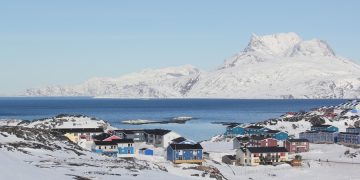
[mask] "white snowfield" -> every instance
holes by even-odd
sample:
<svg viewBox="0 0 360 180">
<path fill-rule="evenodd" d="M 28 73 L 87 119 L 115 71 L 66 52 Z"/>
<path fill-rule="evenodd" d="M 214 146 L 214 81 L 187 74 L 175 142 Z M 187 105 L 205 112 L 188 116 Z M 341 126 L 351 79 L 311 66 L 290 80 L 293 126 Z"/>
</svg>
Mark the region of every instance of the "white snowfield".
<svg viewBox="0 0 360 180">
<path fill-rule="evenodd" d="M 227 60 L 218 69 L 208 72 L 204 72 L 190 65 L 152 70 L 147 70 L 122 76 L 118 78 L 93 78 L 80 85 L 70 86 L 52 86 L 28 89 L 21 95 L 30 96 L 89 96 L 106 98 L 247 98 L 275 98 L 279 99 L 286 98 L 360 98 L 360 66 L 350 60 L 337 56 L 328 44 L 324 41 L 315 39 L 311 40 L 302 40 L 296 33 L 280 33 L 278 34 L 261 36 L 253 35 L 247 47 L 242 51 Z"/>
</svg>

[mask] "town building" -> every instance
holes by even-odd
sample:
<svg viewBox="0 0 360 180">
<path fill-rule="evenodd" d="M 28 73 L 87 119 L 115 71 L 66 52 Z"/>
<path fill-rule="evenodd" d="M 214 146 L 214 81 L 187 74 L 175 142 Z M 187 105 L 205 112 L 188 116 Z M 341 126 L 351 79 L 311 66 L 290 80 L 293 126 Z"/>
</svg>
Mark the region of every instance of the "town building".
<svg viewBox="0 0 360 180">
<path fill-rule="evenodd" d="M 245 130 L 245 134 L 250 135 L 264 135 L 264 132 L 269 130 L 271 130 L 267 128 L 262 126 L 251 125 L 251 126 L 246 127 Z"/>
<path fill-rule="evenodd" d="M 305 139 L 309 140 L 310 143 L 327 143 L 332 144 L 330 143 L 335 143 L 337 142 L 338 132 L 320 131 L 305 131 L 307 132 L 302 132 L 299 134 L 299 138 L 301 139 Z"/>
<path fill-rule="evenodd" d="M 239 149 L 243 147 L 246 147 L 250 141 L 250 137 L 246 136 L 242 136 L 244 137 L 235 137 L 233 140 L 233 149 Z"/>
<path fill-rule="evenodd" d="M 279 164 L 288 161 L 288 151 L 283 147 L 249 147 L 245 148 L 237 149 L 236 154 L 236 163 L 240 165 L 253 166 L 262 165 Z"/>
<path fill-rule="evenodd" d="M 167 148 L 167 160 L 168 160 L 176 164 L 187 163 L 198 164 L 202 164 L 203 161 L 204 163 L 203 154 L 203 150 L 202 146 L 198 143 L 196 144 L 170 144 Z"/>
<path fill-rule="evenodd" d="M 153 156 L 154 155 L 154 151 L 152 149 L 146 148 L 142 148 L 140 149 L 139 150 L 139 154 L 150 156 Z"/>
<path fill-rule="evenodd" d="M 222 162 L 229 165 L 236 165 L 236 156 L 234 155 L 226 155 L 222 157 Z"/>
<path fill-rule="evenodd" d="M 360 133 L 346 132 L 340 132 L 338 135 L 338 143 L 346 145 L 360 145 Z"/>
<path fill-rule="evenodd" d="M 275 139 L 268 136 L 258 136 L 252 135 L 254 136 L 251 136 L 247 147 L 274 147 L 278 146 L 278 141 Z"/>
<path fill-rule="evenodd" d="M 180 135 L 174 132 L 169 130 L 159 129 L 152 129 L 150 130 L 145 130 L 145 138 L 147 143 L 150 144 L 154 145 L 156 147 L 161 147 L 166 148 L 170 145 L 172 140 L 177 138 L 181 137 Z"/>
<path fill-rule="evenodd" d="M 116 156 L 121 157 L 133 157 L 135 153 L 134 142 L 132 139 L 116 139 L 112 141 L 110 141 L 117 144 L 118 155 Z"/>
<path fill-rule="evenodd" d="M 321 131 L 334 132 L 338 132 L 339 130 L 340 129 L 336 127 L 331 125 L 315 125 L 311 127 L 311 131 Z"/>
<path fill-rule="evenodd" d="M 284 132 L 277 130 L 268 130 L 264 132 L 265 137 L 266 136 L 269 136 L 279 141 L 283 141 L 287 139 L 288 139 L 288 134 Z"/>
<path fill-rule="evenodd" d="M 79 139 L 84 139 L 88 141 L 92 141 L 92 137 L 95 135 L 98 135 L 104 132 L 103 128 L 55 128 L 57 129 L 52 129 L 52 131 L 60 132 L 61 133 L 65 136 L 71 141 L 75 143 L 77 143 L 81 140 Z"/>
<path fill-rule="evenodd" d="M 109 141 L 94 141 L 92 146 L 91 149 L 93 152 L 104 155 L 109 156 L 117 157 L 118 152 L 117 145 L 115 142 Z"/>
<path fill-rule="evenodd" d="M 360 133 L 360 127 L 355 127 L 351 128 L 346 128 L 346 132 L 351 133 Z"/>
<path fill-rule="evenodd" d="M 122 130 L 113 130 L 111 133 L 121 138 L 122 139 L 133 139 L 135 143 L 136 142 L 146 142 L 145 130 L 137 129 L 139 130 L 132 130 L 124 129 Z"/>
<path fill-rule="evenodd" d="M 308 152 L 309 150 L 309 140 L 305 139 L 288 139 L 284 141 L 284 146 L 289 152 L 290 153 L 297 153 Z"/>
<path fill-rule="evenodd" d="M 224 134 L 226 137 L 234 137 L 242 135 L 246 134 L 245 133 L 245 128 L 240 125 L 234 124 L 232 125 L 227 126 L 226 131 Z"/>
</svg>

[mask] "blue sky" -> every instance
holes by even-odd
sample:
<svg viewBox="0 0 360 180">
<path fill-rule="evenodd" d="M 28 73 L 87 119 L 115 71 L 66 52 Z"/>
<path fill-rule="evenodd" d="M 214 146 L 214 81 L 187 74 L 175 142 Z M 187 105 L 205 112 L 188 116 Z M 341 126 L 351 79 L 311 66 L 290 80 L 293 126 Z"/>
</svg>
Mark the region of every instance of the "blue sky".
<svg viewBox="0 0 360 180">
<path fill-rule="evenodd" d="M 224 59 L 243 49 L 247 44 L 252 32 L 260 35 L 281 32 L 296 32 L 304 39 L 320 38 L 327 41 L 338 55 L 344 56 L 360 62 L 359 34 L 360 30 L 360 1 L 310 0 L 293 1 L 283 0 L 223 1 L 201 0 L 162 1 L 112 0 L 101 1 L 89 0 L 60 0 L 54 1 L 20 0 L 1 0 L 0 5 L 0 94 L 12 94 L 27 88 L 47 85 L 80 83 L 91 77 L 116 77 L 126 73 L 139 71 L 146 68 L 155 68 L 188 64 L 192 64 L 204 70 L 210 70 L 219 66 Z"/>
</svg>

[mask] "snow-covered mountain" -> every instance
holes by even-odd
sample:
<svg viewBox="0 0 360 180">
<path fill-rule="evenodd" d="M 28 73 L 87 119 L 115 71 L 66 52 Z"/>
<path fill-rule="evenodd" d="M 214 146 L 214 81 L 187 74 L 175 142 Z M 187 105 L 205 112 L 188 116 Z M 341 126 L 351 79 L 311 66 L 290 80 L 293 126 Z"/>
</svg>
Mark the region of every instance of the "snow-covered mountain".
<svg viewBox="0 0 360 180">
<path fill-rule="evenodd" d="M 261 36 L 253 35 L 247 47 L 242 51 L 227 60 L 219 68 L 209 72 L 203 72 L 190 65 L 154 70 L 148 70 L 115 78 L 94 78 L 80 85 L 72 86 L 53 86 L 41 88 L 28 89 L 23 95 L 30 96 L 87 96 L 133 98 L 356 98 L 360 97 L 360 66 L 350 60 L 337 56 L 329 45 L 324 41 L 315 39 L 311 40 L 302 40 L 296 33 L 281 33 L 277 34 Z"/>
</svg>

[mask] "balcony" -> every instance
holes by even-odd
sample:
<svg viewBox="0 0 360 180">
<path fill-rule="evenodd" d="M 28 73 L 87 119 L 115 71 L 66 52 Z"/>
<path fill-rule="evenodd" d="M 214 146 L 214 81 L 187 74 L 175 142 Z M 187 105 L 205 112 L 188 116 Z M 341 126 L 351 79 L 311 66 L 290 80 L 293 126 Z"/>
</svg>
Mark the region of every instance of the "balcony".
<svg viewBox="0 0 360 180">
<path fill-rule="evenodd" d="M 174 163 L 176 164 L 187 163 L 196 164 L 200 164 L 204 162 L 206 160 L 202 159 L 193 160 L 195 159 L 191 160 L 175 160 Z"/>
</svg>

